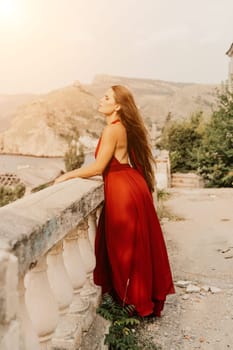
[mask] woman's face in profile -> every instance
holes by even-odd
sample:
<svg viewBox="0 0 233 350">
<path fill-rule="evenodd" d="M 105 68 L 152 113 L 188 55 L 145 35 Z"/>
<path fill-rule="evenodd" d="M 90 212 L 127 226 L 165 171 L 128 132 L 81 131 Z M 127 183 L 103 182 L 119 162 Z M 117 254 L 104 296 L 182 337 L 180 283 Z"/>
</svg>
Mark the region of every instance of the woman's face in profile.
<svg viewBox="0 0 233 350">
<path fill-rule="evenodd" d="M 110 89 L 112 88 L 108 89 L 104 95 L 100 100 L 100 101 L 98 109 L 99 112 L 102 113 L 107 116 L 110 115 L 115 111 L 116 111 L 116 105 L 114 93 L 112 89 Z"/>
</svg>

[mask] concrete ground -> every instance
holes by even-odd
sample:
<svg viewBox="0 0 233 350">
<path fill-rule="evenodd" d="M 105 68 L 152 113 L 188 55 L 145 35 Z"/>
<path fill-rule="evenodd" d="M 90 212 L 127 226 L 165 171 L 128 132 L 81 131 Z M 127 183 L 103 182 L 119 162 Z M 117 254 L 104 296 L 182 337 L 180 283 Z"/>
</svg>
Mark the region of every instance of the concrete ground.
<svg viewBox="0 0 233 350">
<path fill-rule="evenodd" d="M 224 350 L 233 349 L 233 189 L 169 189 L 170 196 L 164 204 L 171 214 L 161 220 L 167 246 L 174 279 L 176 286 L 176 294 L 168 296 L 162 317 L 144 324 L 144 338 L 151 338 L 165 350 L 191 350 L 195 349 L 208 350 Z"/>
</svg>

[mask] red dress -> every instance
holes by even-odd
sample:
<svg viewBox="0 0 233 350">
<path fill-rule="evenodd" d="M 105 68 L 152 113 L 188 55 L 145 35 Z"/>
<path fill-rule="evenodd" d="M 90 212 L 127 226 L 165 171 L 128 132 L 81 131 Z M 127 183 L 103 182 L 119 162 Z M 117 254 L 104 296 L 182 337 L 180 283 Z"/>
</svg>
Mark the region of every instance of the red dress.
<svg viewBox="0 0 233 350">
<path fill-rule="evenodd" d="M 94 281 L 96 285 L 101 285 L 103 293 L 113 293 L 123 304 L 130 304 L 134 305 L 136 310 L 139 315 L 144 316 L 154 313 L 158 317 L 163 307 L 167 294 L 175 293 L 164 239 L 154 206 L 152 196 L 148 188 L 146 181 L 139 171 L 128 164 L 122 164 L 113 156 L 103 174 L 104 184 L 105 203 L 98 224 L 95 244 L 96 264 L 94 272 Z M 100 140 L 96 152 L 97 153 L 99 148 Z"/>
</svg>

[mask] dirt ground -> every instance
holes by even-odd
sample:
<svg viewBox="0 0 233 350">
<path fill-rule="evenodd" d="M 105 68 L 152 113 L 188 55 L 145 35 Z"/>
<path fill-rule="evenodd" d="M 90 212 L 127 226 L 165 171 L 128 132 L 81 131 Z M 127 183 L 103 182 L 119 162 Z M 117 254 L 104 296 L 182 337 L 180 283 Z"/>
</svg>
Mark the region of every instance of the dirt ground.
<svg viewBox="0 0 233 350">
<path fill-rule="evenodd" d="M 161 220 L 176 288 L 176 294 L 168 296 L 162 317 L 146 323 L 144 332 L 148 337 L 152 337 L 155 343 L 161 345 L 162 350 L 191 350 L 195 349 L 208 350 L 224 350 L 233 349 L 233 189 L 169 189 L 170 197 L 166 200 L 165 205 L 173 215 L 172 219 L 168 217 Z"/>
</svg>

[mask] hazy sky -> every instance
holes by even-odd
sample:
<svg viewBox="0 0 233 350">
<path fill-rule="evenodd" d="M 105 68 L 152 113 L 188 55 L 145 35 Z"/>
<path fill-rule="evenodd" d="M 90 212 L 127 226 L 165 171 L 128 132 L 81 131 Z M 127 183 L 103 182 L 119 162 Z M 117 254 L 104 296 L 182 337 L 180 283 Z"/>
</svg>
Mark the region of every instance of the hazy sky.
<svg viewBox="0 0 233 350">
<path fill-rule="evenodd" d="M 218 83 L 227 78 L 229 58 L 225 54 L 233 41 L 233 0 L 96 0 L 0 0 L 0 93 L 44 92 L 71 84 L 76 80 L 83 82 L 90 82 L 96 74 L 107 73 L 105 74 L 183 82 Z"/>
</svg>

